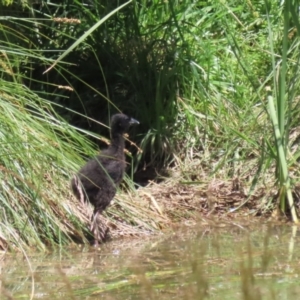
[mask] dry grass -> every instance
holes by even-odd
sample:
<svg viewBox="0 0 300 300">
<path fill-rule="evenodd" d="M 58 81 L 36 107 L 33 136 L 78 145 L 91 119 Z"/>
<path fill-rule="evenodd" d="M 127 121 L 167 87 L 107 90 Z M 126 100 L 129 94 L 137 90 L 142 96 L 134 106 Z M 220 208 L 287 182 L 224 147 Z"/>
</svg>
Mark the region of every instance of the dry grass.
<svg viewBox="0 0 300 300">
<path fill-rule="evenodd" d="M 145 236 L 158 233 L 182 225 L 190 225 L 200 221 L 208 223 L 217 217 L 220 222 L 229 221 L 235 218 L 249 216 L 253 217 L 258 216 L 262 216 L 266 218 L 272 217 L 272 213 L 276 206 L 274 201 L 276 193 L 274 188 L 272 188 L 272 180 L 257 185 L 249 196 L 250 185 L 246 178 L 235 177 L 234 179 L 227 180 L 203 178 L 202 182 L 185 182 L 178 178 L 170 178 L 160 183 L 151 182 L 145 187 L 141 187 L 133 192 L 119 192 L 110 206 L 101 218 L 101 223 L 109 227 L 111 237 L 116 238 L 132 236 Z M 67 202 L 72 209 L 72 213 L 88 226 L 92 211 L 92 207 L 88 205 L 83 206 L 75 199 L 73 195 L 69 194 Z"/>
</svg>

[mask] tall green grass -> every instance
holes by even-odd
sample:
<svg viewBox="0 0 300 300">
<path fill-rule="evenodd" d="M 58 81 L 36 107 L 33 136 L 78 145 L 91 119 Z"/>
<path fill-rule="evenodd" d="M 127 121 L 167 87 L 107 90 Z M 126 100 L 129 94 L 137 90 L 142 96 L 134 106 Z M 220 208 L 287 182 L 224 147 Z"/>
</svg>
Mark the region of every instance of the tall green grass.
<svg viewBox="0 0 300 300">
<path fill-rule="evenodd" d="M 92 146 L 71 127 L 56 115 L 51 106 L 47 101 L 38 97 L 22 85 L 18 83 L 1 80 L 0 104 L 1 108 L 1 171 L 0 175 L 1 185 L 0 199 L 1 203 L 1 230 L 3 247 L 7 242 L 7 246 L 20 245 L 41 248 L 46 244 L 66 244 L 71 242 L 71 236 L 84 231 L 79 220 L 72 215 L 74 207 L 70 200 L 68 181 L 71 174 L 82 160 L 78 154 L 82 152 L 81 146 L 92 153 Z"/>
<path fill-rule="evenodd" d="M 293 103 L 297 102 L 296 95 L 300 83 L 298 74 L 298 68 L 297 63 L 300 57 L 298 53 L 299 48 L 297 40 L 296 45 L 290 39 L 290 33 L 297 24 L 299 29 L 299 25 L 297 8 L 299 4 L 298 1 L 285 1 L 283 9 L 283 20 L 282 47 L 279 59 L 278 59 L 274 50 L 274 45 L 273 38 L 274 34 L 271 27 L 269 35 L 272 56 L 273 84 L 272 95 L 268 96 L 268 105 L 270 118 L 273 124 L 274 134 L 274 148 L 276 163 L 276 172 L 275 176 L 278 183 L 279 190 L 278 195 L 281 211 L 285 213 L 288 210 L 290 210 L 293 221 L 298 223 L 297 213 L 295 207 L 295 202 L 293 197 L 291 181 L 289 171 L 293 157 L 289 154 L 291 145 L 290 140 L 290 134 L 293 124 L 291 117 L 293 113 Z M 289 205 L 287 210 L 286 204 Z"/>
<path fill-rule="evenodd" d="M 32 28 L 36 28 L 37 24 L 35 20 L 20 20 L 20 24 L 11 16 L 1 16 L 0 21 L 0 31 L 2 43 L 0 61 L 0 102 L 1 112 L 0 121 L 1 125 L 0 134 L 1 138 L 0 173 L 0 202 L 2 207 L 0 214 L 1 248 L 32 247 L 43 250 L 45 246 L 70 244 L 73 237 L 84 240 L 85 228 L 74 212 L 75 204 L 71 202 L 69 190 L 69 178 L 82 162 L 81 154 L 90 155 L 95 152 L 91 143 L 72 126 L 66 123 L 54 110 L 51 103 L 46 99 L 39 96 L 27 86 L 31 62 L 36 61 L 43 63 L 49 61 L 37 49 L 26 47 L 26 29 L 32 34 Z M 42 91 L 47 82 L 42 79 L 38 79 Z M 15 26 L 20 26 L 24 30 L 16 31 Z"/>
</svg>

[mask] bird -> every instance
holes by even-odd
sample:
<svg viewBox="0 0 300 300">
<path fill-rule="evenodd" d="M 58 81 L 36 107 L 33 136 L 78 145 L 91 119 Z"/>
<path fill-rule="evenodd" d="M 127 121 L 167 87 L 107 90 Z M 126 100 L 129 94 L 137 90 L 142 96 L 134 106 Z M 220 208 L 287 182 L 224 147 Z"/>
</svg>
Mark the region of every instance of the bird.
<svg viewBox="0 0 300 300">
<path fill-rule="evenodd" d="M 82 202 L 89 202 L 94 206 L 94 210 L 92 216 L 90 229 L 94 237 L 94 245 L 97 246 L 100 241 L 104 240 L 104 235 L 99 233 L 97 223 L 97 218 L 107 207 L 115 196 L 118 186 L 123 178 L 126 167 L 125 155 L 124 153 L 125 145 L 124 134 L 127 133 L 131 125 L 140 124 L 137 120 L 121 113 L 113 115 L 111 119 L 111 128 L 110 132 L 111 140 L 110 144 L 107 149 L 101 151 L 99 155 L 89 160 L 78 172 L 71 180 L 71 188 L 76 198 Z"/>
</svg>

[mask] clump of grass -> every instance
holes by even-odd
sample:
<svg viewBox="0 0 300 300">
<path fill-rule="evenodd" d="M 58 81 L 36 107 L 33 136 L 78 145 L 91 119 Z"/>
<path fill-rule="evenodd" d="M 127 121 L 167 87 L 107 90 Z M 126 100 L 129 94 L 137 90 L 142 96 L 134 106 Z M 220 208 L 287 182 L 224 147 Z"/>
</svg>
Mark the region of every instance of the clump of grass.
<svg viewBox="0 0 300 300">
<path fill-rule="evenodd" d="M 293 197 L 289 169 L 290 160 L 288 154 L 288 150 L 290 147 L 290 132 L 292 124 L 291 120 L 293 103 L 296 96 L 296 88 L 299 84 L 298 67 L 292 61 L 288 62 L 288 55 L 292 50 L 295 54 L 292 56 L 295 61 L 299 61 L 300 57 L 298 53 L 299 46 L 289 45 L 289 31 L 293 28 L 289 18 L 292 17 L 294 22 L 299 26 L 299 22 L 295 15 L 295 8 L 293 4 L 286 2 L 283 8 L 284 24 L 283 29 L 282 54 L 281 52 L 280 62 L 276 65 L 276 56 L 274 52 L 273 35 L 271 29 L 269 34 L 272 56 L 273 78 L 273 92 L 276 102 L 270 94 L 268 97 L 268 103 L 269 113 L 273 126 L 274 134 L 273 138 L 275 142 L 273 148 L 275 153 L 276 169 L 275 177 L 278 182 L 278 195 L 281 211 L 285 214 L 289 209 L 293 222 L 298 223 L 297 213 L 295 207 L 295 201 Z M 294 78 L 289 85 L 291 78 Z M 279 77 L 276 76 L 279 72 Z"/>
<path fill-rule="evenodd" d="M 50 104 L 19 84 L 2 81 L 2 89 L 0 93 L 1 121 L 1 192 L 0 196 L 1 206 L 1 228 L 3 243 L 11 246 L 20 244 L 33 247 L 43 248 L 45 244 L 65 244 L 71 242 L 71 235 L 77 231 L 81 232 L 84 230 L 78 219 L 72 217 L 72 205 L 69 205 L 66 198 L 70 174 L 83 159 L 73 151 L 82 145 L 92 153 L 92 146 L 70 126 L 56 116 Z"/>
</svg>

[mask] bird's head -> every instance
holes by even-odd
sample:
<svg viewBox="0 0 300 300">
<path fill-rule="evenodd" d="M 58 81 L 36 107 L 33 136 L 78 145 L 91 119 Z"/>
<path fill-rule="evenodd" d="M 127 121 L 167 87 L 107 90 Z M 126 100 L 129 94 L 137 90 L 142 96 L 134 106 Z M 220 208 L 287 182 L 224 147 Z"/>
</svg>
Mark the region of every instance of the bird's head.
<svg viewBox="0 0 300 300">
<path fill-rule="evenodd" d="M 124 114 L 116 114 L 112 116 L 111 123 L 111 129 L 112 135 L 117 133 L 122 134 L 126 133 L 131 125 L 135 125 L 139 124 L 139 122 L 133 118 L 130 117 Z"/>
</svg>

